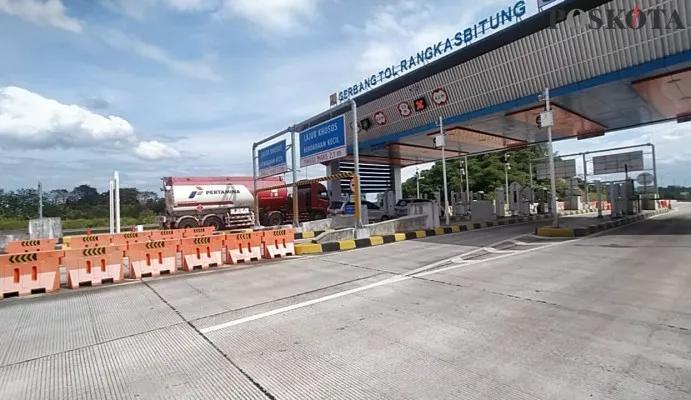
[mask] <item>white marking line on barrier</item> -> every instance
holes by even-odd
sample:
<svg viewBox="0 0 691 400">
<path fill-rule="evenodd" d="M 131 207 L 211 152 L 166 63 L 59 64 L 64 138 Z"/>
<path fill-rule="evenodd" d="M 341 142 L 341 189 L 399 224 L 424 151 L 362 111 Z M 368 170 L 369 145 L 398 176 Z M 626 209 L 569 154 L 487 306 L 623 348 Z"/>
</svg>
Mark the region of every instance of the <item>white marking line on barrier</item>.
<svg viewBox="0 0 691 400">
<path fill-rule="evenodd" d="M 536 243 L 530 243 L 511 239 L 513 240 L 509 240 L 511 243 L 516 245 L 523 246 L 542 246 L 546 243 L 540 243 L 534 242 Z M 534 235 L 529 235 L 532 236 Z"/>
<path fill-rule="evenodd" d="M 469 265 L 487 262 L 524 254 L 546 248 L 584 240 L 599 236 L 646 220 L 646 218 L 629 224 L 624 225 L 591 235 L 573 239 L 548 243 L 542 246 L 513 252 L 506 254 L 501 254 L 496 257 L 480 260 L 462 260 L 462 257 L 481 251 L 484 248 L 479 248 L 459 255 L 424 266 L 404 274 L 385 279 L 381 281 L 360 287 L 280 308 L 201 329 L 199 331 L 203 334 L 209 333 L 283 313 L 306 307 L 378 287 L 411 279 L 448 271 Z M 513 239 L 517 239 L 526 235 L 524 234 L 492 244 L 489 248 Z M 446 264 L 452 261 L 455 265 L 429 271 L 429 270 L 440 265 Z M 650 219 L 669 214 L 669 212 L 650 217 Z M 462 262 L 454 261 L 458 260 Z"/>
<path fill-rule="evenodd" d="M 490 247 L 485 247 L 482 249 L 489 253 L 495 254 L 512 253 L 519 251 L 521 250 L 500 250 Z"/>
</svg>

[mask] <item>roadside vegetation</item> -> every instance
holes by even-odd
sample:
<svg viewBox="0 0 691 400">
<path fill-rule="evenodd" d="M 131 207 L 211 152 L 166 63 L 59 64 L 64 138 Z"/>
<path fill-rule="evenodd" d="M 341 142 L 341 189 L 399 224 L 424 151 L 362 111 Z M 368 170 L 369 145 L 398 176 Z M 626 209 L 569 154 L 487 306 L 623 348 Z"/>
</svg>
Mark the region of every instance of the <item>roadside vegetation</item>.
<svg viewBox="0 0 691 400">
<path fill-rule="evenodd" d="M 43 217 L 61 217 L 63 224 L 63 229 L 77 229 L 105 227 L 109 227 L 109 192 L 100 193 L 93 187 L 86 185 L 80 185 L 71 190 L 59 189 L 43 192 Z M 38 217 L 39 197 L 37 189 L 21 189 L 14 191 L 6 191 L 0 188 L 0 230 L 25 230 L 27 226 L 27 221 Z M 156 222 L 156 215 L 164 211 L 164 202 L 155 192 L 143 191 L 133 188 L 122 188 L 120 192 L 121 226 L 126 227 L 139 224 L 152 224 Z"/>
<path fill-rule="evenodd" d="M 61 217 L 64 229 L 104 228 L 109 226 L 109 197 L 108 192 L 99 193 L 97 189 L 87 185 L 80 185 L 71 190 L 63 189 L 50 190 L 43 193 L 43 217 Z M 39 197 L 37 189 L 22 189 L 11 191 L 0 190 L 0 230 L 24 230 L 27 226 L 27 220 L 38 218 Z M 147 225 L 156 223 L 156 216 L 164 211 L 164 201 L 156 192 L 144 191 L 133 188 L 120 188 L 121 214 L 121 227 L 127 227 L 139 224 Z M 469 157 L 470 192 L 484 191 L 486 199 L 494 199 L 496 188 L 505 186 L 504 166 L 501 153 Z M 530 183 L 530 167 L 532 166 L 533 181 L 536 187 L 543 186 L 549 189 L 549 181 L 538 180 L 536 174 L 536 165 L 547 156 L 546 146 L 540 145 L 510 152 L 510 161 L 509 182 L 517 182 L 524 186 Z M 437 162 L 433 167 L 420 173 L 420 195 L 424 198 L 431 198 L 435 192 L 441 192 L 443 185 L 442 162 Z M 459 160 L 447 160 L 447 176 L 449 191 L 458 191 L 461 186 L 461 177 Z M 660 196 L 664 199 L 689 200 L 691 189 L 679 186 L 660 187 Z M 416 177 L 414 176 L 403 183 L 404 197 L 416 197 Z M 557 197 L 563 199 L 567 181 L 558 178 L 557 183 Z M 593 202 L 596 198 L 594 187 L 590 186 L 590 198 Z M 583 181 L 579 179 L 579 188 L 584 189 Z M 607 200 L 604 192 L 602 200 Z M 465 176 L 463 186 L 465 190 Z"/>
</svg>

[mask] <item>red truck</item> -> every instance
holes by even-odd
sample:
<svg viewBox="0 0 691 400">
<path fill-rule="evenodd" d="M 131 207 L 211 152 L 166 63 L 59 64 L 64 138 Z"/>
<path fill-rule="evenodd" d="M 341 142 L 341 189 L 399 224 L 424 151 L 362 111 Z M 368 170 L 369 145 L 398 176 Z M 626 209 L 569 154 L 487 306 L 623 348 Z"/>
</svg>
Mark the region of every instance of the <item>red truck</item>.
<svg viewBox="0 0 691 400">
<path fill-rule="evenodd" d="M 212 226 L 217 230 L 247 228 L 254 225 L 254 196 L 253 177 L 162 177 L 162 190 L 165 194 L 166 214 L 159 219 L 162 228 L 167 229 Z M 292 196 L 286 187 L 258 192 L 259 214 L 259 223 L 266 226 L 276 226 L 293 220 Z M 308 186 L 300 187 L 298 191 L 298 202 L 301 222 L 326 218 L 329 202 L 328 190 L 320 183 L 314 183 Z M 281 177 L 258 178 L 257 188 L 267 188 L 281 185 L 285 183 Z"/>
</svg>

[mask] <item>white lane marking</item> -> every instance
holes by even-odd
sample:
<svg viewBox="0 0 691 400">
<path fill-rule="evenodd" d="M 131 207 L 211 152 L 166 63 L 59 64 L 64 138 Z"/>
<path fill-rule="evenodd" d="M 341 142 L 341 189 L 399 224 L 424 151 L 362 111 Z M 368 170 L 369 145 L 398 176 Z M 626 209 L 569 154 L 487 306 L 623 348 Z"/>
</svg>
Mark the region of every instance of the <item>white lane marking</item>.
<svg viewBox="0 0 691 400">
<path fill-rule="evenodd" d="M 299 303 L 235 320 L 201 329 L 198 331 L 205 334 L 283 313 L 353 294 L 374 288 L 415 278 L 448 271 L 469 265 L 487 262 L 520 255 L 550 247 L 571 243 L 595 237 L 645 221 L 646 219 L 634 222 L 591 235 L 573 239 L 546 243 L 542 246 L 498 255 L 489 259 L 475 260 L 463 260 L 462 257 L 481 251 L 484 248 L 478 248 L 465 253 L 418 268 L 405 274 L 392 277 L 364 286 Z M 526 235 L 525 234 L 497 242 L 487 247 L 492 247 L 510 240 L 514 240 Z M 453 262 L 453 265 L 433 270 L 429 269 Z M 669 212 L 648 218 L 650 219 L 669 214 Z"/>
<path fill-rule="evenodd" d="M 543 240 L 542 242 L 536 242 L 530 243 L 517 240 L 510 240 L 511 243 L 521 246 L 541 246 L 545 245 L 546 241 Z M 535 235 L 531 235 L 529 236 L 533 236 Z"/>
<path fill-rule="evenodd" d="M 299 303 L 269 311 L 253 315 L 206 328 L 200 329 L 200 332 L 204 334 L 227 328 L 249 322 L 316 304 L 385 285 L 395 283 L 413 278 L 419 274 L 437 266 L 451 262 L 455 263 L 454 269 L 465 265 L 477 263 L 519 254 L 537 249 L 524 250 L 507 254 L 503 254 L 490 259 L 478 260 L 458 260 L 461 262 L 454 262 L 456 259 L 478 252 L 484 248 L 478 248 L 456 256 L 430 264 L 424 266 L 408 272 L 404 274 L 388 278 L 371 284 Z M 508 240 L 504 239 L 487 247 L 495 246 Z M 520 235 L 511 239 L 514 239 L 525 235 Z M 438 270 L 446 271 L 448 268 Z"/>
<path fill-rule="evenodd" d="M 490 247 L 486 247 L 482 249 L 489 253 L 496 254 L 510 253 L 514 253 L 521 250 L 500 250 Z"/>
</svg>

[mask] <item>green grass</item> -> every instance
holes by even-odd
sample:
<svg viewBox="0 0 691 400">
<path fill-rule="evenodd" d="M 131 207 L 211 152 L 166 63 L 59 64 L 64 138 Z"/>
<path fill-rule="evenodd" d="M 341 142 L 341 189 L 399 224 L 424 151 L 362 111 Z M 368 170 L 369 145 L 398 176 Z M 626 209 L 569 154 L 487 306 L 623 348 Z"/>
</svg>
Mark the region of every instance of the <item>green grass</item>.
<svg viewBox="0 0 691 400">
<path fill-rule="evenodd" d="M 92 219 L 82 219 L 62 220 L 63 229 L 77 229 L 96 228 L 109 227 L 109 218 L 94 218 Z M 24 230 L 28 229 L 28 221 L 20 219 L 0 219 L 0 230 Z M 141 221 L 135 218 L 127 217 L 121 218 L 121 226 L 124 228 L 128 228 L 133 225 L 144 224 L 151 224 L 156 222 L 148 218 Z"/>
</svg>

